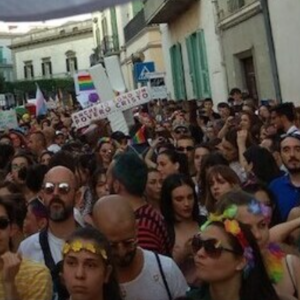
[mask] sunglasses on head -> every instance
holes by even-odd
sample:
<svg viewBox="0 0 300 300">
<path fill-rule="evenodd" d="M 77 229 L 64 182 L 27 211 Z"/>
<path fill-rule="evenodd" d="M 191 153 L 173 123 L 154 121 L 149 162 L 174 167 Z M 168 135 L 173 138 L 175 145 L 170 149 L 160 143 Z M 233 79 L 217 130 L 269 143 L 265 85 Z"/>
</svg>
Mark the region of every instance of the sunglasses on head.
<svg viewBox="0 0 300 300">
<path fill-rule="evenodd" d="M 8 218 L 4 217 L 0 217 L 0 230 L 3 230 L 7 229 L 8 225 L 9 227 L 10 222 Z"/>
<path fill-rule="evenodd" d="M 188 147 L 177 147 L 177 151 L 182 152 L 186 151 L 190 152 L 194 150 L 194 147 L 190 146 L 186 146 Z"/>
<path fill-rule="evenodd" d="M 221 255 L 223 251 L 229 252 L 232 253 L 237 253 L 232 249 L 230 249 L 222 246 L 221 242 L 218 240 L 213 238 L 207 239 L 203 239 L 200 234 L 198 234 L 193 237 L 192 242 L 192 249 L 194 254 L 196 254 L 199 250 L 203 248 L 205 252 L 209 257 L 214 258 L 219 258 Z"/>
<path fill-rule="evenodd" d="M 66 195 L 70 192 L 71 188 L 69 184 L 67 183 L 57 183 L 57 184 L 49 182 L 45 182 L 43 186 L 43 190 L 45 193 L 49 195 L 54 193 L 56 186 L 58 189 L 59 194 Z"/>
</svg>

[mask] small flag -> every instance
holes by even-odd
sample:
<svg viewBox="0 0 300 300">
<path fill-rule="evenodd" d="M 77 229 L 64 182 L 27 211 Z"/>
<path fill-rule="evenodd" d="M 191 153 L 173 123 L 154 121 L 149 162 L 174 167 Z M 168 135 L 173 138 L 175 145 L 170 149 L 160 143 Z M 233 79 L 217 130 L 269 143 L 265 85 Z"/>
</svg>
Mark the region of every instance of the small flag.
<svg viewBox="0 0 300 300">
<path fill-rule="evenodd" d="M 39 84 L 36 84 L 37 88 L 36 95 L 36 116 L 46 115 L 47 113 L 47 107 L 46 102 L 44 98 L 43 94 L 40 89 L 38 85 Z"/>
<path fill-rule="evenodd" d="M 80 92 L 86 91 L 95 90 L 95 89 L 91 76 L 88 74 L 84 75 L 79 75 L 78 78 L 79 91 L 82 91 Z"/>
<path fill-rule="evenodd" d="M 146 135 L 146 127 L 144 124 L 136 133 L 132 139 L 132 144 L 142 144 L 147 142 Z"/>
</svg>

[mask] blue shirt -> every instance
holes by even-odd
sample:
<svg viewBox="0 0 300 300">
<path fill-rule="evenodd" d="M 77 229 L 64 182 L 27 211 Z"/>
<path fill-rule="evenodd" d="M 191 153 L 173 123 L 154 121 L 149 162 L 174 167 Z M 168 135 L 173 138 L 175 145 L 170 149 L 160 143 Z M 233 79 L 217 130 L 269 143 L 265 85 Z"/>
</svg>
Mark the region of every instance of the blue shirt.
<svg viewBox="0 0 300 300">
<path fill-rule="evenodd" d="M 300 205 L 300 187 L 297 187 L 293 185 L 288 174 L 274 180 L 270 183 L 269 187 L 274 194 L 276 198 L 274 199 L 276 200 L 278 209 L 281 217 L 281 221 L 286 221 L 291 210 L 295 207 Z"/>
</svg>

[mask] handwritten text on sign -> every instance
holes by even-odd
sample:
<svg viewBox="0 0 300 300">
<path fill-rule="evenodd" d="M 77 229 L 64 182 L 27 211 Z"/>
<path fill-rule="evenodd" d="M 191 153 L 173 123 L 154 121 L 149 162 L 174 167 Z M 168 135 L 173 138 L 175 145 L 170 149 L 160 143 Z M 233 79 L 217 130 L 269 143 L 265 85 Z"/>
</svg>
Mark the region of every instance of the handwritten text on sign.
<svg viewBox="0 0 300 300">
<path fill-rule="evenodd" d="M 78 129 L 89 125 L 93 121 L 94 121 L 106 118 L 109 115 L 117 111 L 124 111 L 132 108 L 146 103 L 150 101 L 151 97 L 149 91 L 147 87 L 142 88 L 138 89 L 125 94 L 119 96 L 114 100 L 108 101 L 104 103 L 101 103 L 83 110 L 72 115 L 72 119 L 75 125 Z"/>
</svg>

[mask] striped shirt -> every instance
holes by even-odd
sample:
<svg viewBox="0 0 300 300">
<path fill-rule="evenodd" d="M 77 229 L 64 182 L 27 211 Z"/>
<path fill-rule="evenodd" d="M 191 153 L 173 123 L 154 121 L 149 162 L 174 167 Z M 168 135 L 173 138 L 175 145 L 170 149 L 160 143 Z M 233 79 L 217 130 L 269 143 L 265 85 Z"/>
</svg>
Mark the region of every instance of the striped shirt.
<svg viewBox="0 0 300 300">
<path fill-rule="evenodd" d="M 44 265 L 25 259 L 23 259 L 18 273 L 15 279 L 15 285 L 19 295 L 20 299 L 25 300 L 52 300 L 52 281 L 50 273 L 48 269 Z M 3 277 L 2 271 L 0 273 L 0 299 L 6 299 L 4 292 Z"/>
<path fill-rule="evenodd" d="M 137 221 L 138 233 L 138 243 L 141 248 L 152 251 L 156 252 L 163 255 L 170 255 L 171 251 L 171 247 L 169 238 L 167 232 L 166 225 L 164 221 L 162 216 L 150 205 L 146 204 L 135 211 L 135 216 Z"/>
</svg>

